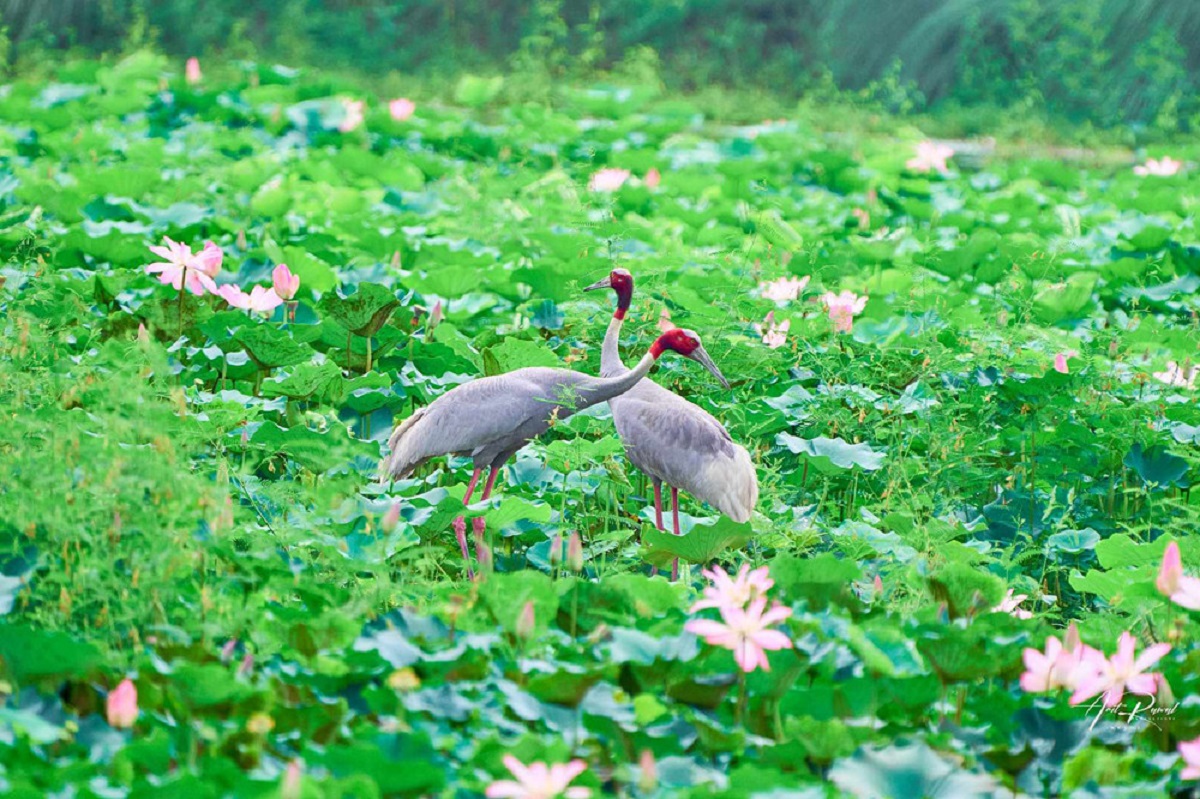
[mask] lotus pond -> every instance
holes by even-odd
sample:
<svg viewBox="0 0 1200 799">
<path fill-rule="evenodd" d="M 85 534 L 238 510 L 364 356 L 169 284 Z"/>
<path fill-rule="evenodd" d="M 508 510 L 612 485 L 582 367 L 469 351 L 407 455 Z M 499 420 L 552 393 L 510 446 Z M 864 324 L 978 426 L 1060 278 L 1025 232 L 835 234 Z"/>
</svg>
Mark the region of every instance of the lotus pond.
<svg viewBox="0 0 1200 799">
<path fill-rule="evenodd" d="M 1200 148 L 1056 155 L 1044 147 L 937 145 L 901 120 L 830 130 L 816 108 L 756 124 L 713 118 L 692 102 L 642 85 L 561 88 L 550 105 L 512 101 L 502 79 L 473 77 L 403 105 L 322 72 L 246 64 L 195 74 L 146 51 L 115 61 L 71 61 L 0 87 L 0 793 L 15 797 L 430 797 L 590 795 L 772 799 L 811 797 L 1186 796 L 1200 775 L 1200 580 L 1199 500 L 1189 493 L 1200 445 L 1197 393 Z M 620 266 L 638 281 L 621 342 L 628 362 L 668 323 L 697 330 L 733 388 L 684 360 L 663 358 L 652 378 L 717 416 L 755 460 L 761 493 L 752 521 L 739 525 L 685 496 L 681 537 L 656 532 L 649 482 L 628 463 L 605 406 L 567 418 L 510 462 L 492 499 L 472 506 L 489 524 L 477 581 L 467 580 L 451 527 L 465 493 L 470 461 L 438 459 L 404 482 L 377 479 L 390 427 L 450 388 L 475 377 L 541 364 L 596 373 L 612 298 L 581 290 Z M 764 669 L 709 635 L 728 610 L 701 601 L 715 567 L 744 575 L 775 609 Z M 183 290 L 150 267 L 168 238 L 200 254 Z M 281 263 L 292 278 L 267 291 Z"/>
</svg>

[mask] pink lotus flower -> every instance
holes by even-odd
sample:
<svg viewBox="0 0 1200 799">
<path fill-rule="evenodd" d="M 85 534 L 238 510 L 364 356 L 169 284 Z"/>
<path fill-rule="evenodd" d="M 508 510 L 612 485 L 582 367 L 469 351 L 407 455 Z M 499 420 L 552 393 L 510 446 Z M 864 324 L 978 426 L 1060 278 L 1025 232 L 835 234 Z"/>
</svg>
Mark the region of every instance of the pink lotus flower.
<svg viewBox="0 0 1200 799">
<path fill-rule="evenodd" d="M 1005 597 L 998 606 L 992 608 L 992 612 L 1000 612 L 1007 613 L 1018 619 L 1029 619 L 1033 617 L 1032 612 L 1020 608 L 1019 605 L 1028 598 L 1028 594 L 1014 595 L 1014 589 L 1009 589 Z"/>
<path fill-rule="evenodd" d="M 430 314 L 429 323 L 429 327 L 431 330 L 441 323 L 444 318 L 444 312 L 441 300 L 437 300 Z"/>
<path fill-rule="evenodd" d="M 660 185 L 661 181 L 661 174 L 657 168 L 652 168 L 645 174 L 644 183 L 647 188 L 654 189 Z"/>
<path fill-rule="evenodd" d="M 1188 780 L 1200 780 L 1200 737 L 1191 741 L 1178 743 L 1178 751 L 1183 759 L 1185 767 L 1180 774 L 1181 779 Z"/>
<path fill-rule="evenodd" d="M 196 263 L 196 267 L 211 278 L 215 278 L 220 273 L 223 259 L 223 252 L 221 248 L 212 241 L 206 241 L 203 249 L 195 255 Z"/>
<path fill-rule="evenodd" d="M 1065 374 L 1069 373 L 1068 359 L 1073 358 L 1078 356 L 1078 352 L 1073 350 L 1069 350 L 1056 354 L 1053 364 L 1054 370 L 1060 373 Z"/>
<path fill-rule="evenodd" d="M 225 284 L 216 293 L 228 302 L 232 307 L 252 312 L 270 312 L 284 302 L 276 293 L 273 288 L 265 288 L 261 286 L 254 286 L 248 294 L 235 284 Z"/>
<path fill-rule="evenodd" d="M 589 799 L 592 790 L 584 787 L 569 787 L 569 783 L 586 770 L 586 763 L 578 758 L 566 764 L 549 765 L 539 761 L 526 765 L 510 754 L 504 756 L 503 763 L 516 780 L 499 780 L 489 784 L 484 795 L 490 799 L 555 799 L 560 796 L 566 799 Z"/>
<path fill-rule="evenodd" d="M 126 677 L 116 688 L 109 692 L 106 702 L 106 714 L 108 722 L 111 726 L 119 728 L 131 728 L 137 720 L 139 714 L 137 690 L 134 683 Z"/>
<path fill-rule="evenodd" d="M 408 120 L 415 111 L 415 103 L 407 98 L 397 98 L 389 102 L 389 112 L 393 120 L 401 122 Z"/>
<path fill-rule="evenodd" d="M 810 280 L 809 275 L 802 278 L 787 277 L 772 281 L 761 283 L 759 287 L 763 298 L 776 301 L 788 301 L 797 299 Z"/>
<path fill-rule="evenodd" d="M 786 342 L 787 338 L 786 334 L 790 327 L 790 319 L 777 323 L 775 319 L 774 310 L 767 314 L 762 324 L 754 323 L 755 331 L 762 337 L 762 342 L 769 348 L 774 349 L 783 346 Z"/>
<path fill-rule="evenodd" d="M 1044 692 L 1064 688 L 1073 690 L 1082 670 L 1092 670 L 1091 662 L 1095 660 L 1105 661 L 1103 654 L 1093 648 L 1082 643 L 1077 626 L 1072 622 L 1062 643 L 1052 635 L 1046 640 L 1044 653 L 1028 647 L 1023 652 L 1023 658 L 1026 668 L 1020 679 L 1021 687 L 1028 692 Z"/>
<path fill-rule="evenodd" d="M 1155 379 L 1165 384 L 1176 387 L 1194 389 L 1198 374 L 1197 367 L 1192 366 L 1185 369 L 1173 361 L 1168 361 L 1166 370 L 1162 372 L 1156 372 L 1152 374 Z"/>
<path fill-rule="evenodd" d="M 1105 707 L 1114 707 L 1120 703 L 1126 691 L 1145 696 L 1155 695 L 1161 674 L 1145 672 L 1170 651 L 1171 645 L 1159 643 L 1147 647 L 1140 657 L 1135 657 L 1136 640 L 1129 632 L 1123 632 L 1119 639 L 1117 653 L 1110 659 L 1095 657 L 1084 660 L 1080 667 L 1081 673 L 1075 678 L 1075 691 L 1070 700 L 1070 704 L 1076 705 L 1103 692 Z"/>
<path fill-rule="evenodd" d="M 732 579 L 721 567 L 717 566 L 710 570 L 703 570 L 702 574 L 710 580 L 712 584 L 704 589 L 703 598 L 691 606 L 688 613 L 695 613 L 707 608 L 719 609 L 729 607 L 744 608 L 753 600 L 764 595 L 775 583 L 770 577 L 768 567 L 764 566 L 751 571 L 749 564 L 743 564 L 736 577 Z"/>
<path fill-rule="evenodd" d="M 190 85 L 196 85 L 200 83 L 202 79 L 201 67 L 197 57 L 191 57 L 187 59 L 185 67 L 185 80 Z"/>
<path fill-rule="evenodd" d="M 1182 607 L 1192 610 L 1200 610 L 1200 578 L 1185 576 L 1183 570 L 1179 548 L 1176 542 L 1171 541 L 1166 548 L 1158 577 L 1156 581 L 1156 586 L 1160 592 Z"/>
<path fill-rule="evenodd" d="M 1176 175 L 1182 166 L 1182 163 L 1173 159 L 1168 156 L 1163 156 L 1162 160 L 1156 159 L 1149 159 L 1142 165 L 1133 166 L 1134 173 L 1139 176 L 1159 176 L 1164 177 Z"/>
<path fill-rule="evenodd" d="M 298 275 L 293 274 L 287 264 L 281 263 L 274 268 L 272 274 L 273 288 L 276 295 L 284 301 L 292 300 L 297 292 L 300 285 L 300 279 Z"/>
<path fill-rule="evenodd" d="M 738 665 L 743 671 L 749 673 L 760 667 L 765 671 L 771 670 L 765 651 L 791 648 L 791 642 L 782 632 L 769 629 L 770 625 L 781 622 L 791 616 L 792 610 L 779 604 L 766 611 L 766 597 L 758 597 L 746 609 L 726 606 L 719 609 L 724 623 L 703 619 L 690 620 L 683 629 L 705 639 L 708 644 L 723 647 L 731 650 Z"/>
<path fill-rule="evenodd" d="M 828 291 L 819 298 L 821 303 L 826 307 L 829 318 L 834 325 L 835 332 L 852 332 L 853 318 L 864 310 L 868 299 L 867 295 L 859 296 L 848 290 L 843 290 L 839 295 Z"/>
<path fill-rule="evenodd" d="M 342 99 L 343 116 L 338 125 L 338 130 L 343 133 L 348 133 L 358 128 L 364 122 L 364 113 L 365 103 L 362 101 L 346 99 Z"/>
<path fill-rule="evenodd" d="M 945 174 L 948 170 L 946 161 L 954 155 L 954 149 L 947 145 L 927 140 L 918 144 L 915 156 L 906 162 L 906 168 L 918 172 L 926 173 L 932 170 Z"/>
<path fill-rule="evenodd" d="M 630 170 L 614 168 L 604 168 L 594 173 L 590 178 L 588 186 L 589 190 L 594 192 L 611 193 L 621 188 L 631 175 Z"/>
<path fill-rule="evenodd" d="M 207 242 L 203 251 L 199 254 L 193 254 L 189 246 L 164 237 L 167 246 L 149 246 L 150 251 L 166 260 L 146 265 L 145 270 L 147 274 L 158 274 L 159 281 L 180 291 L 183 286 L 192 294 L 199 296 L 207 292 L 217 293 L 216 283 L 211 279 L 220 271 L 221 249 L 211 242 Z"/>
</svg>

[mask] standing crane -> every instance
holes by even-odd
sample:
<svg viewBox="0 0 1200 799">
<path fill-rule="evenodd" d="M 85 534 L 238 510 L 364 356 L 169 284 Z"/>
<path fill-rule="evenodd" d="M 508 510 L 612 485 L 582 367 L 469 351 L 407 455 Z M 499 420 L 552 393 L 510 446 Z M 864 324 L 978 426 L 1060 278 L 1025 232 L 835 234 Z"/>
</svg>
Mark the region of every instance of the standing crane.
<svg viewBox="0 0 1200 799">
<path fill-rule="evenodd" d="M 391 479 L 400 479 L 431 458 L 449 454 L 471 457 L 475 466 L 463 501 L 467 506 L 484 468 L 491 469 L 481 498 L 489 499 L 500 467 L 522 447 L 554 424 L 581 410 L 617 397 L 640 381 L 664 351 L 669 350 L 702 364 L 725 385 L 729 385 L 693 331 L 675 328 L 660 335 L 636 366 L 614 377 L 595 377 L 566 369 L 530 367 L 465 383 L 452 389 L 417 411 L 393 430 L 389 439 L 390 454 L 383 466 Z M 454 530 L 469 574 L 473 578 L 463 516 L 455 519 Z M 483 518 L 473 519 L 475 533 L 481 536 L 486 524 Z"/>
<path fill-rule="evenodd" d="M 670 486 L 674 534 L 680 535 L 678 491 L 682 489 L 739 523 L 748 521 L 757 501 L 758 489 L 756 470 L 746 449 L 735 443 L 723 425 L 708 412 L 648 379 L 643 379 L 609 403 L 615 425 L 629 460 L 650 477 L 653 485 L 656 527 L 663 532 L 662 483 Z M 617 295 L 617 306 L 606 332 L 601 352 L 601 377 L 626 376 L 629 372 L 619 356 L 618 343 L 623 321 L 631 302 L 634 286 L 632 275 L 626 269 L 614 269 L 607 278 L 587 287 L 585 291 L 609 288 Z M 677 558 L 672 567 L 672 581 L 678 578 Z"/>
</svg>

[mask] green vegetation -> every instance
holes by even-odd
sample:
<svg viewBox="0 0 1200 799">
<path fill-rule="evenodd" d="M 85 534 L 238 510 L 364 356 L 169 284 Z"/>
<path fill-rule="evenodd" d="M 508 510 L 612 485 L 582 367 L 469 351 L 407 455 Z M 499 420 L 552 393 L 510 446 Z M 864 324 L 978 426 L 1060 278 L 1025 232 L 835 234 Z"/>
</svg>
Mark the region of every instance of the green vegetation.
<svg viewBox="0 0 1200 799">
<path fill-rule="evenodd" d="M 1185 569 L 1200 563 L 1200 502 L 1189 493 L 1200 432 L 1194 387 L 1200 254 L 1194 219 L 1200 170 L 1140 177 L 1126 151 L 1062 160 L 1000 144 L 994 154 L 962 148 L 945 174 L 905 167 L 923 134 L 890 117 L 845 130 L 811 104 L 777 122 L 732 123 L 653 83 L 574 85 L 525 101 L 500 78 L 466 77 L 401 121 L 358 85 L 318 71 L 204 60 L 200 84 L 185 82 L 182 65 L 140 49 L 119 60 L 74 60 L 0 88 L 0 785 L 6 796 L 475 796 L 507 774 L 501 757 L 588 764 L 576 785 L 636 797 L 943 796 L 1183 791 L 1177 744 L 1200 736 L 1197 617 L 1160 594 L 1154 582 L 1169 541 L 1178 541 Z M 375 480 L 389 427 L 451 386 L 480 375 L 541 363 L 595 372 L 612 300 L 580 291 L 619 265 L 638 283 L 622 345 L 640 353 L 662 317 L 698 331 L 734 388 L 727 391 L 691 363 L 663 360 L 653 378 L 717 415 L 757 461 L 762 494 L 754 519 L 740 526 L 685 498 L 683 539 L 653 533 L 647 482 L 629 468 L 604 408 L 571 417 L 514 459 L 486 516 L 493 563 L 468 583 L 449 525 L 461 509 L 470 463 L 437 461 L 395 486 Z M 1072 620 L 1087 644 L 1112 656 L 1122 632 L 1172 647 L 1153 668 L 1167 680 L 1154 701 L 1173 712 L 1127 718 L 1018 686 L 1024 648 L 1039 649 Z M 769 566 L 791 647 L 769 652 L 771 669 L 742 674 L 730 653 L 685 631 L 708 564 Z M 164 236 L 198 249 L 209 239 L 225 250 L 220 284 L 266 286 L 281 262 L 301 278 L 295 312 L 248 313 L 211 294 L 180 294 L 145 272 Z M 817 298 L 828 290 L 869 297 L 849 332 L 838 332 Z M 631 171 L 615 192 L 589 191 L 591 176 L 606 166 Z M 765 299 L 764 282 L 809 277 L 795 300 Z M 137 684 L 136 719 L 111 708 L 125 677 Z M 1032 619 L 993 609 L 1015 590 Z M 571 533 L 583 539 L 582 570 L 563 557 Z M 681 556 L 679 583 L 651 571 Z M 1148 154 L 1197 161 L 1197 146 Z M 367 102 L 360 126 L 343 100 Z M 446 319 L 431 330 L 430 312 L 440 300 Z"/>
<path fill-rule="evenodd" d="M 103 0 L 0 0 L 0 24 L 18 44 L 13 53 L 78 44 L 103 52 L 153 41 L 180 58 L 196 55 L 308 64 L 369 74 L 444 75 L 515 71 L 559 82 L 565 76 L 593 78 L 597 69 L 656 68 L 674 90 L 703 91 L 715 86 L 827 101 L 842 94 L 882 104 L 890 113 L 935 110 L 943 126 L 995 133 L 996 126 L 1017 115 L 1014 131 L 1045 119 L 1074 121 L 1145 137 L 1200 127 L 1200 7 L 1192 0 L 653 0 L 264 0 Z"/>
</svg>

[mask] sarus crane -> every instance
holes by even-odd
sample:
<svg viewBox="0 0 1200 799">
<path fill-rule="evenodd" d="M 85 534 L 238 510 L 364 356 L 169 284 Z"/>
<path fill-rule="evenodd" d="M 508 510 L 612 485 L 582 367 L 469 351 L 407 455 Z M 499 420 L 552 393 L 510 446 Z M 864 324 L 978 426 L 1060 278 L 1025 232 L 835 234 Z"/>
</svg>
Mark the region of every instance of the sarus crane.
<svg viewBox="0 0 1200 799">
<path fill-rule="evenodd" d="M 674 535 L 680 535 L 678 491 L 682 489 L 739 523 L 748 521 L 757 502 L 758 492 L 756 469 L 746 449 L 734 442 L 724 426 L 709 413 L 647 378 L 639 381 L 630 390 L 609 401 L 615 425 L 629 460 L 650 477 L 653 485 L 656 527 L 665 532 L 662 519 L 662 483 L 670 486 Z M 619 377 L 629 373 L 619 354 L 618 344 L 623 321 L 632 299 L 634 281 L 629 271 L 617 268 L 606 278 L 586 287 L 585 291 L 610 288 L 617 296 L 617 306 L 606 332 L 601 352 L 601 377 Z M 672 566 L 672 581 L 678 577 L 678 559 Z"/>
<path fill-rule="evenodd" d="M 669 350 L 702 364 L 723 383 L 729 385 L 705 350 L 697 333 L 677 327 L 660 335 L 635 367 L 612 377 L 597 377 L 565 369 L 538 367 L 521 368 L 505 374 L 481 378 L 455 387 L 414 413 L 394 429 L 389 438 L 390 454 L 383 467 L 391 479 L 401 479 L 431 458 L 449 454 L 471 457 L 475 467 L 463 501 L 467 506 L 484 469 L 491 469 L 481 498 L 489 499 L 497 476 L 504 463 L 531 440 L 546 431 L 552 424 L 584 409 L 619 396 L 641 380 L 664 351 Z M 469 576 L 473 578 L 463 515 L 454 520 L 455 532 Z M 483 518 L 476 518 L 472 525 L 479 536 L 486 527 Z"/>
</svg>

